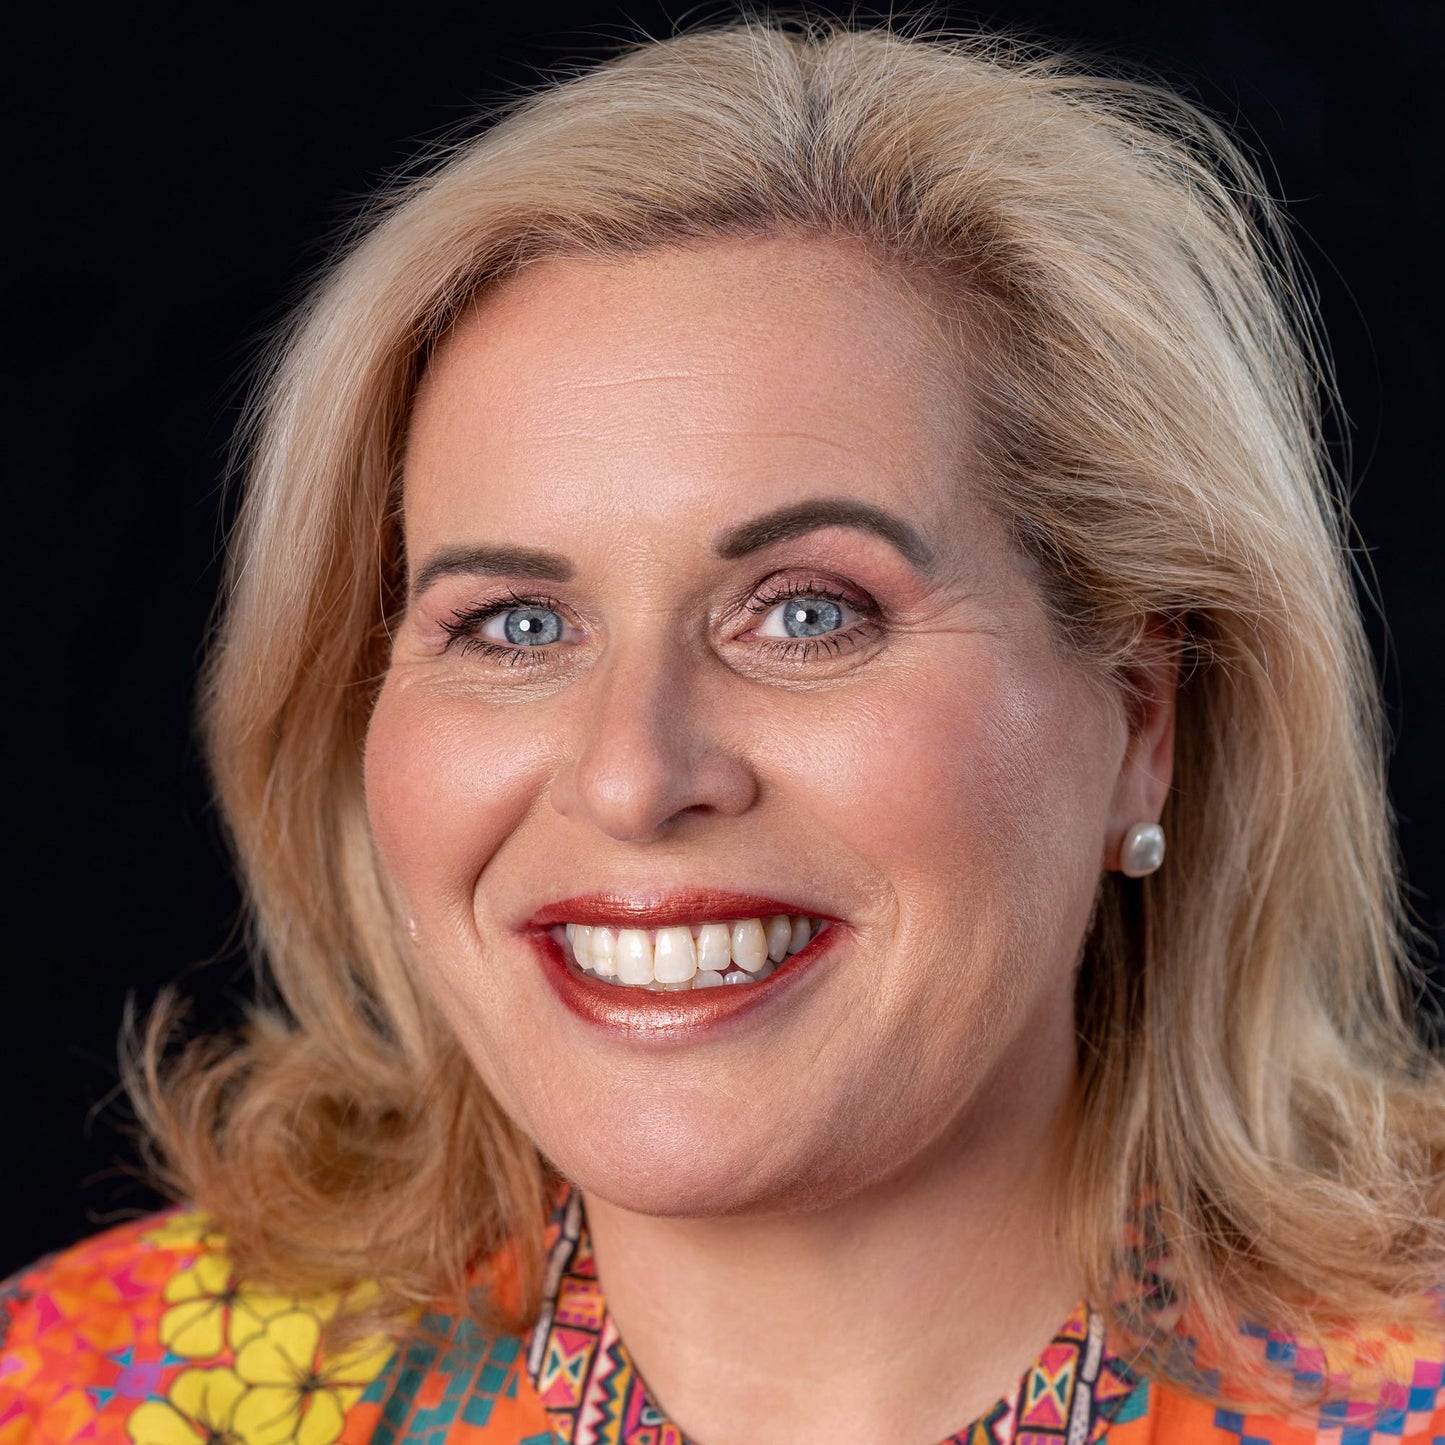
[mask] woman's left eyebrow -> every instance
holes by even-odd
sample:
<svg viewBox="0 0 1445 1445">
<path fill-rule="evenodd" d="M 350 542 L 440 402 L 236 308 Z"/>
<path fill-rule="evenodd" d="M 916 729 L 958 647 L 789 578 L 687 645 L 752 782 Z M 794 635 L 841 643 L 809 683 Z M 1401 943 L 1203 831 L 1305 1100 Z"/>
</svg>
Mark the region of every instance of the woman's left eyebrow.
<svg viewBox="0 0 1445 1445">
<path fill-rule="evenodd" d="M 902 518 L 875 505 L 845 497 L 809 499 L 781 507 L 728 529 L 713 541 L 715 555 L 725 559 L 733 559 L 772 544 L 829 526 L 849 527 L 872 533 L 891 545 L 920 572 L 928 572 L 934 560 L 934 552 L 917 529 Z"/>
<path fill-rule="evenodd" d="M 501 575 L 548 581 L 570 581 L 574 571 L 572 563 L 560 554 L 540 549 L 512 546 L 475 545 L 442 549 L 431 557 L 418 571 L 411 585 L 411 596 L 413 601 L 441 577 L 451 575 Z"/>
</svg>

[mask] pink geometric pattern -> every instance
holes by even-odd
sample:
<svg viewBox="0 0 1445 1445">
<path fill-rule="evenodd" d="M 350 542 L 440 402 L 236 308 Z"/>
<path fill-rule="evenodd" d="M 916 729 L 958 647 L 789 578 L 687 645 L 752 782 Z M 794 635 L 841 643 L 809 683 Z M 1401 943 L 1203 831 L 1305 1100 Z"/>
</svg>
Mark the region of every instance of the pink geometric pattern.
<svg viewBox="0 0 1445 1445">
<path fill-rule="evenodd" d="M 570 1188 L 561 1195 L 549 1225 L 547 1283 L 542 1312 L 527 1342 L 529 1376 L 563 1445 L 687 1445 L 686 1439 L 652 1399 L 612 1321 L 599 1285 L 580 1194 Z M 1141 1384 L 1119 1356 L 1108 1350 L 1102 1317 L 1081 1302 L 1070 1315 L 1012 1395 L 941 1445 L 1093 1445 Z"/>
</svg>

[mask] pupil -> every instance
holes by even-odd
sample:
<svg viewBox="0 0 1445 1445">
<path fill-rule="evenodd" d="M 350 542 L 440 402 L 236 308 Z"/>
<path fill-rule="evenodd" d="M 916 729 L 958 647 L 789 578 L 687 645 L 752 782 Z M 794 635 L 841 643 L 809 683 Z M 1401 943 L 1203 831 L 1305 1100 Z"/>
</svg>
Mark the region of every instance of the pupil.
<svg viewBox="0 0 1445 1445">
<path fill-rule="evenodd" d="M 539 608 L 518 608 L 507 612 L 504 621 L 504 633 L 509 643 L 534 645 L 554 642 L 560 637 L 562 626 L 560 618 L 551 610 Z"/>
<path fill-rule="evenodd" d="M 807 637 L 834 630 L 842 625 L 842 609 L 832 600 L 816 599 L 790 607 L 785 616 L 785 629 L 792 637 Z"/>
</svg>

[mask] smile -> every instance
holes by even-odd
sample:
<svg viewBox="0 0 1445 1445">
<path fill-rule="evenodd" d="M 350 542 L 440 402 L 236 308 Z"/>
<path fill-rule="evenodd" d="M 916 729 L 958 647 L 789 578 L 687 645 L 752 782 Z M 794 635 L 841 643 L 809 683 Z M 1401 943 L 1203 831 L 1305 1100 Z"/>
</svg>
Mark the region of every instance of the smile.
<svg viewBox="0 0 1445 1445">
<path fill-rule="evenodd" d="M 591 1026 L 650 1046 L 684 1041 L 773 1013 L 804 988 L 816 965 L 851 928 L 814 903 L 710 887 L 684 887 L 638 894 L 611 890 L 574 896 L 547 904 L 516 925 L 533 948 L 560 1003 Z"/>
<path fill-rule="evenodd" d="M 584 973 L 617 986 L 667 992 L 736 985 L 751 985 L 766 980 L 786 958 L 803 950 L 827 925 L 827 921 L 806 914 L 782 914 L 685 924 L 649 929 L 575 923 L 555 924 L 547 930 L 572 963 Z"/>
</svg>

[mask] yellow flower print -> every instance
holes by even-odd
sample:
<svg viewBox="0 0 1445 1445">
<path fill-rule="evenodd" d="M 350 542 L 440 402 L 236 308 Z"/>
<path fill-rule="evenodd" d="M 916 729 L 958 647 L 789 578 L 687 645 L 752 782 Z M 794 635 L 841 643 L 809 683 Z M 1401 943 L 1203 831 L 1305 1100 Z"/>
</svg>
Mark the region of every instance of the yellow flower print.
<svg viewBox="0 0 1445 1445">
<path fill-rule="evenodd" d="M 203 1248 L 217 1251 L 225 1245 L 223 1238 L 216 1229 L 213 1217 L 201 1210 L 186 1210 L 169 1215 L 162 1223 L 140 1235 L 141 1241 L 164 1248 Z"/>
<path fill-rule="evenodd" d="M 248 1445 L 234 1427 L 235 1409 L 247 1391 L 244 1382 L 229 1368 L 193 1369 L 182 1372 L 173 1382 L 166 1401 L 147 1401 L 132 1412 L 126 1423 L 126 1431 L 134 1445 L 240 1445 Z"/>
<path fill-rule="evenodd" d="M 235 1370 L 249 1388 L 235 1410 L 234 1426 L 247 1445 L 330 1445 L 340 1436 L 346 1412 L 388 1361 L 393 1348 L 384 1340 L 368 1342 L 334 1359 L 324 1359 L 318 1354 L 323 1318 L 313 1310 L 297 1308 L 269 1318 L 263 1333 L 250 1339 L 236 1354 Z"/>
<path fill-rule="evenodd" d="M 162 1297 L 170 1307 L 160 1319 L 159 1338 L 172 1353 L 192 1359 L 209 1359 L 217 1357 L 227 1345 L 236 1350 L 264 1329 L 268 1318 L 296 1307 L 295 1299 L 248 1290 L 236 1282 L 230 1261 L 222 1254 L 206 1254 L 167 1282 Z"/>
</svg>

